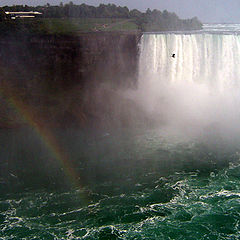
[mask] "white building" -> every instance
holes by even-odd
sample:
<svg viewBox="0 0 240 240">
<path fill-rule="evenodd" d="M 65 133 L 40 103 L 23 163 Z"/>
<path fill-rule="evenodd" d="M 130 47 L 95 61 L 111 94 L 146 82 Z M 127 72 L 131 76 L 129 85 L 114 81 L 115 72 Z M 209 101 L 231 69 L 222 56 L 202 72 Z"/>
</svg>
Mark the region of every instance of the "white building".
<svg viewBox="0 0 240 240">
<path fill-rule="evenodd" d="M 34 11 L 36 12 L 31 11 L 27 12 L 7 12 L 9 11 L 5 12 L 5 13 L 7 17 L 8 18 L 12 19 L 21 18 L 33 18 L 38 17 L 42 15 L 42 13 L 38 12 Z"/>
</svg>

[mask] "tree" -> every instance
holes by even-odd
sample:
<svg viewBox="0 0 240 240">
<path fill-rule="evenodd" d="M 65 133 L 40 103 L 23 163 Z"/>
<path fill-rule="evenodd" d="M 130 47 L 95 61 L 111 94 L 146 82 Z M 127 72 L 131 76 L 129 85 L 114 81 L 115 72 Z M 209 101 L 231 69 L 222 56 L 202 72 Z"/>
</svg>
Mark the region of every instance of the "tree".
<svg viewBox="0 0 240 240">
<path fill-rule="evenodd" d="M 131 13 L 129 13 L 131 18 L 136 18 L 140 17 L 142 13 L 138 10 L 136 9 L 134 9 L 129 12 Z"/>
<path fill-rule="evenodd" d="M 1 8 L 0 9 L 0 21 L 4 21 L 6 19 L 6 15 L 4 10 Z"/>
</svg>

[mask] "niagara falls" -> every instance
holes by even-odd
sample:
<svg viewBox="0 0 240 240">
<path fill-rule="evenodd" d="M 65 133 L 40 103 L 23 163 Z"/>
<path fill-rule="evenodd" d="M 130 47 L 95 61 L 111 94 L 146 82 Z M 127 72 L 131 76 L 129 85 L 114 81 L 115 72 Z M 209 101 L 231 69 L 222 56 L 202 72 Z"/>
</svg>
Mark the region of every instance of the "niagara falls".
<svg viewBox="0 0 240 240">
<path fill-rule="evenodd" d="M 139 1 L 125 2 L 107 1 L 103 4 L 99 1 L 66 2 L 34 3 L 30 7 L 25 0 L 18 1 L 23 5 L 14 5 L 14 1 L 10 0 L 0 4 L 0 186 L 0 239 L 25 240 L 68 240 L 72 239 L 93 240 L 191 240 L 236 240 L 240 238 L 240 78 L 240 19 L 233 9 L 239 5 L 235 0 L 232 6 L 207 0 L 197 3 L 190 1 L 160 3 Z"/>
</svg>

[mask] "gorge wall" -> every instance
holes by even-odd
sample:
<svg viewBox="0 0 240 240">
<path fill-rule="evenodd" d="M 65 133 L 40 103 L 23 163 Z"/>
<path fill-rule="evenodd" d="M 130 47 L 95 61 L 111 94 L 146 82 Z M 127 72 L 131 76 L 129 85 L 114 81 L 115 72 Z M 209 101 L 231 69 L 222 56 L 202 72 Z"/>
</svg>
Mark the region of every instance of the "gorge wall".
<svg viewBox="0 0 240 240">
<path fill-rule="evenodd" d="M 118 32 L 110 33 L 97 32 L 93 33 L 84 33 L 77 36 L 58 36 L 54 35 L 42 36 L 9 36 L 0 39 L 0 69 L 1 73 L 0 80 L 0 97 L 2 103 L 0 109 L 0 128 L 20 126 L 26 124 L 22 114 L 27 111 L 39 124 L 59 127 L 74 126 L 80 126 L 102 122 L 107 122 L 106 117 L 110 119 L 118 118 L 119 111 L 125 111 L 123 105 L 128 105 L 130 104 L 116 93 L 116 89 L 121 89 L 132 88 L 136 86 L 138 55 L 138 44 L 141 37 L 141 33 L 124 33 Z M 116 103 L 119 104 L 116 111 Z M 104 105 L 108 102 L 108 106 Z"/>
</svg>

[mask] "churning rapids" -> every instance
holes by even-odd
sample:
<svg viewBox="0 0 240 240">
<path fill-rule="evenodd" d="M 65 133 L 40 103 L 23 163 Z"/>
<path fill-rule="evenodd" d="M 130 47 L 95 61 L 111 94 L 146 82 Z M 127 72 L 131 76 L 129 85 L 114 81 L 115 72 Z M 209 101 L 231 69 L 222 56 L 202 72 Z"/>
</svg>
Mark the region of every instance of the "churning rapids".
<svg viewBox="0 0 240 240">
<path fill-rule="evenodd" d="M 71 188 L 67 185 L 61 188 L 61 177 L 65 174 L 69 180 L 74 179 L 74 170 L 66 173 L 56 161 L 60 156 L 47 148 L 42 140 L 32 131 L 20 130 L 16 131 L 2 130 L 0 139 L 1 145 L 0 159 L 15 159 L 16 166 L 9 166 L 9 162 L 1 161 L 1 176 L 7 175 L 8 182 L 0 179 L 0 239 L 100 239 L 104 240 L 123 239 L 164 239 L 214 240 L 227 239 L 240 239 L 240 112 L 240 25 L 205 25 L 205 30 L 197 32 L 144 34 L 140 44 L 139 74 L 138 89 L 124 94 L 134 100 L 144 110 L 151 120 L 146 129 L 134 130 L 125 129 L 92 134 L 80 133 L 70 129 L 54 133 L 68 151 L 70 158 L 77 160 L 75 167 L 80 175 L 80 183 Z M 22 168 L 23 179 L 29 188 L 21 188 L 20 176 L 11 170 Z M 28 169 L 40 162 L 36 172 L 29 173 Z M 40 188 L 36 182 L 36 178 L 42 178 Z M 48 188 L 49 180 L 56 187 Z"/>
</svg>

